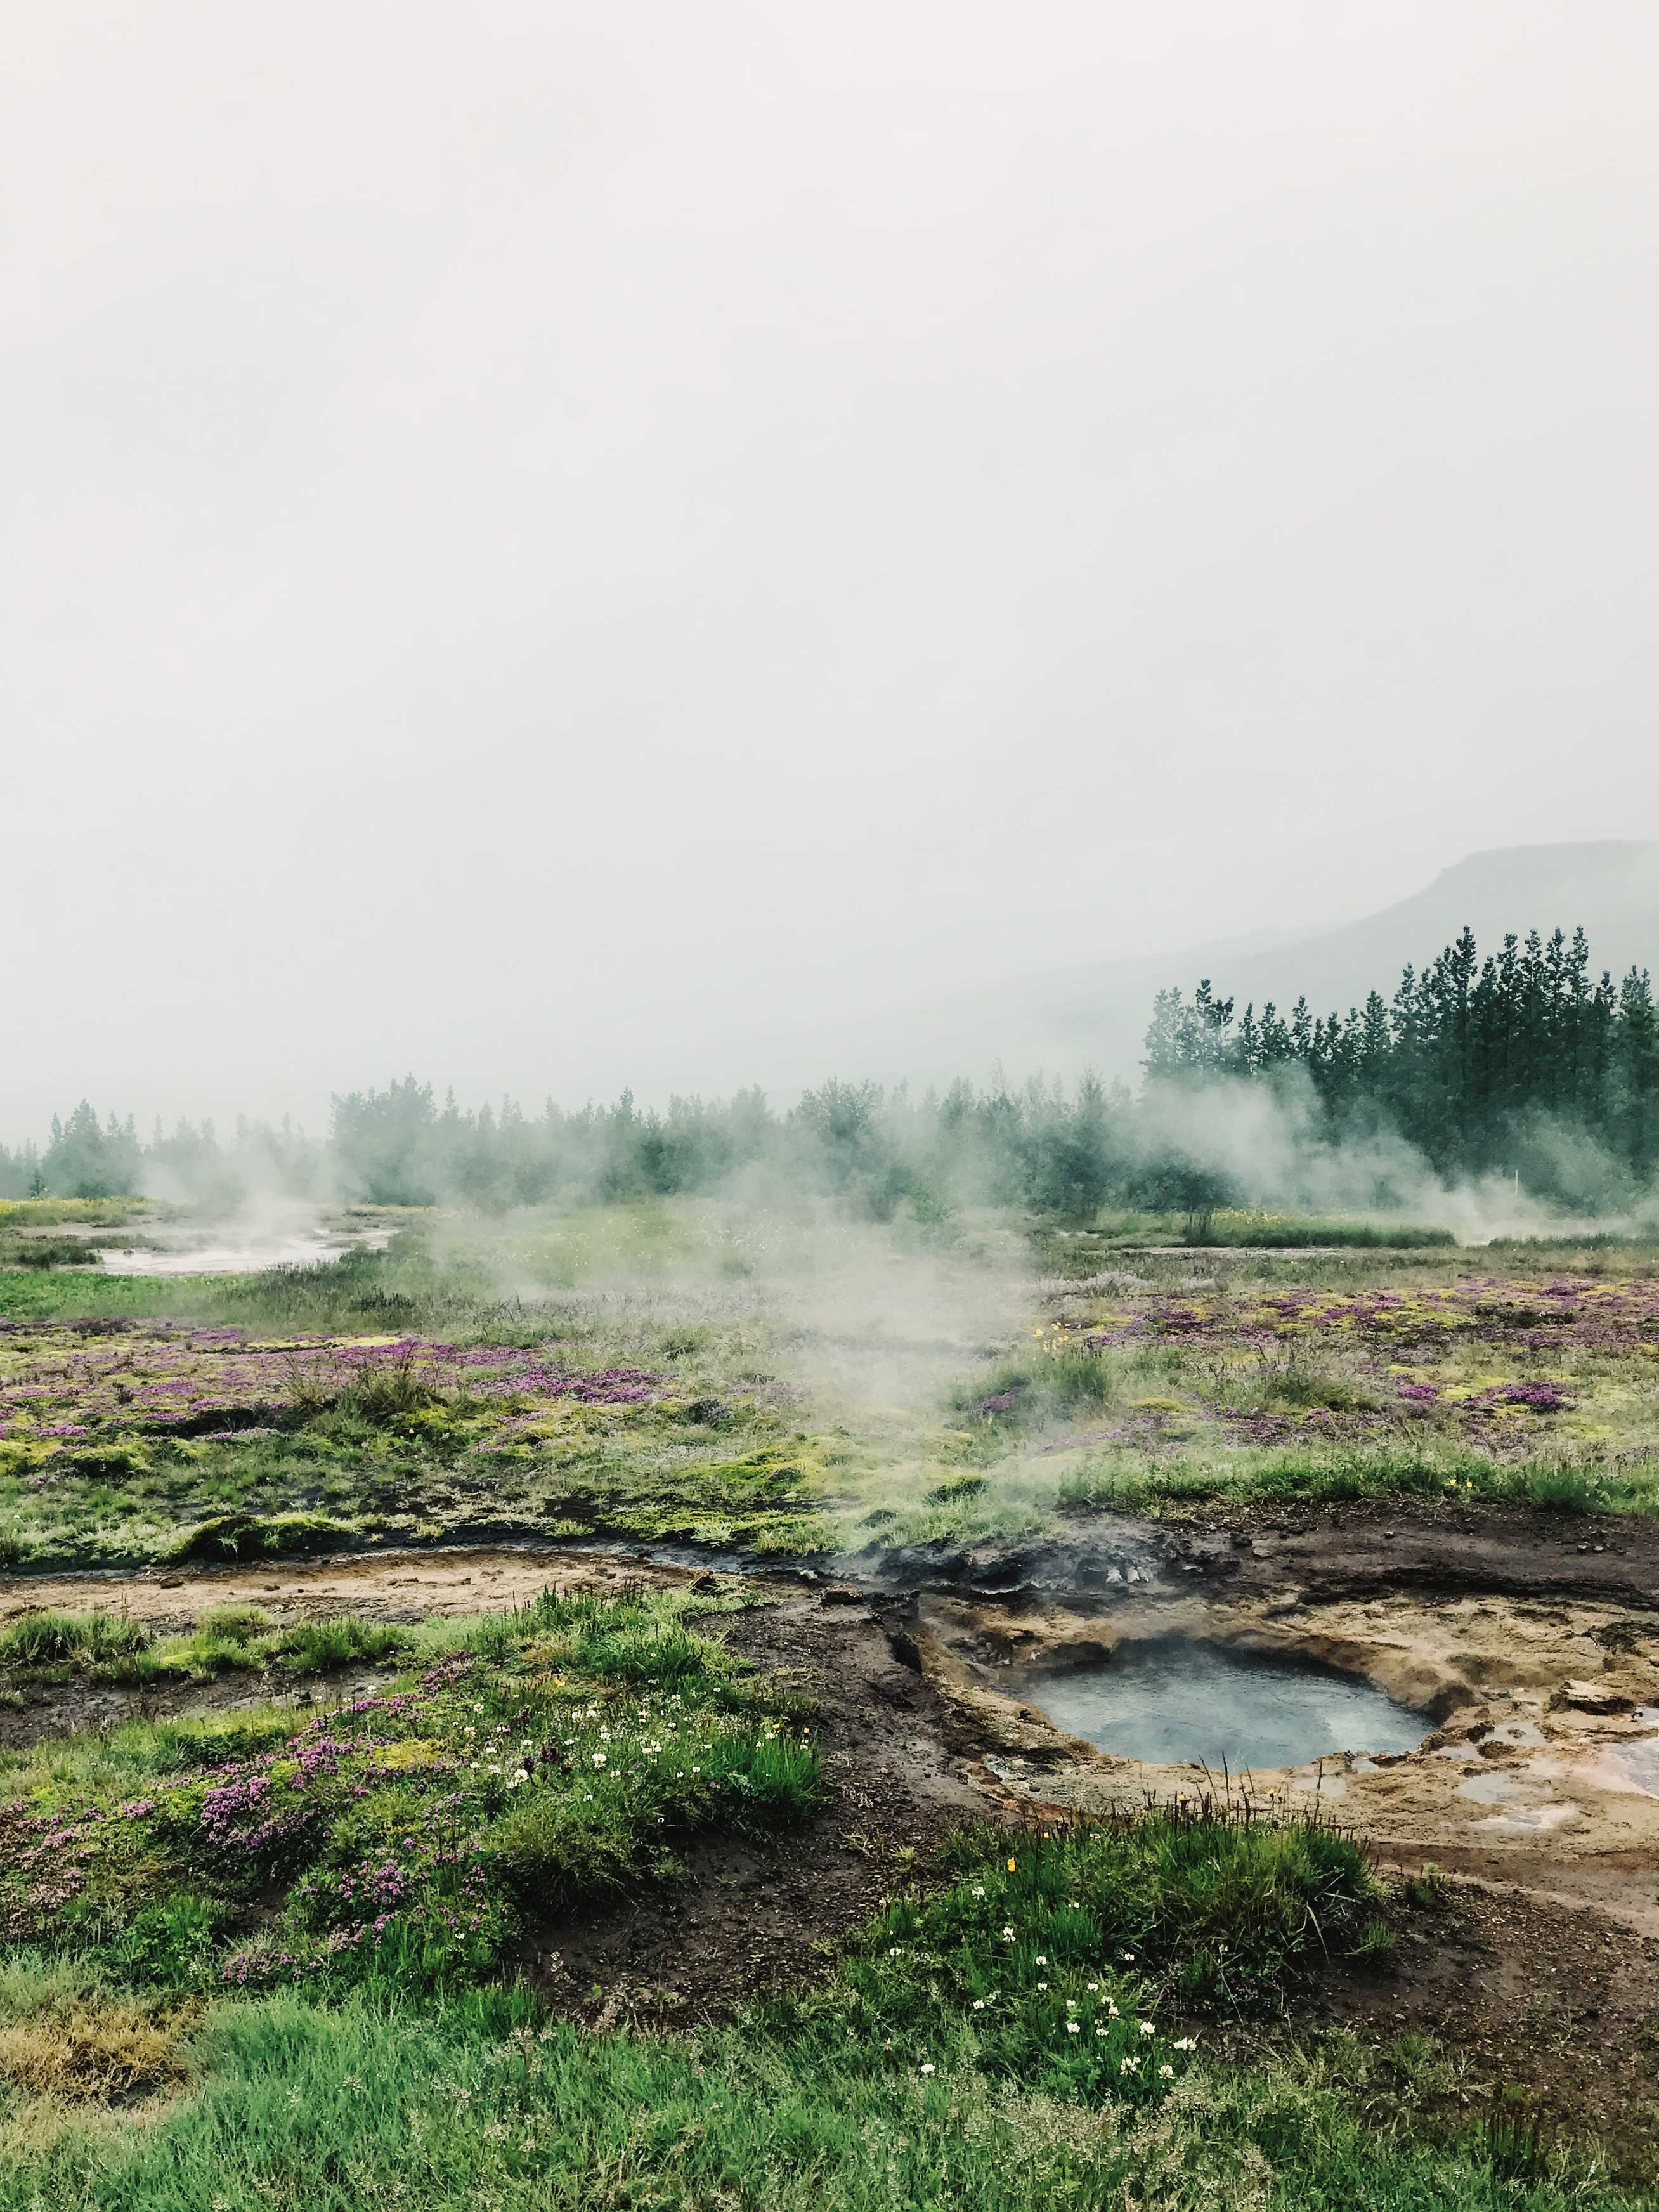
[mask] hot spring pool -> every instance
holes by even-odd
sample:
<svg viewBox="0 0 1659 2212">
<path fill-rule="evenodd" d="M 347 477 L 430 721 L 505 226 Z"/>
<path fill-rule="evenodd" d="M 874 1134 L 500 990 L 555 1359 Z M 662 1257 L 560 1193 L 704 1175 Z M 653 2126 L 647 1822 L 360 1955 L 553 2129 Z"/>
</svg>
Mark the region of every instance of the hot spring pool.
<svg viewBox="0 0 1659 2212">
<path fill-rule="evenodd" d="M 1027 1692 L 1058 1727 L 1111 1753 L 1158 1764 L 1200 1763 L 1218 1771 L 1279 1768 L 1341 1751 L 1394 1753 L 1416 1749 L 1432 1724 L 1367 1683 L 1310 1666 L 1243 1656 L 1206 1644 L 1172 1639 L 1128 1644 L 1109 1665 L 1046 1676 Z"/>
</svg>

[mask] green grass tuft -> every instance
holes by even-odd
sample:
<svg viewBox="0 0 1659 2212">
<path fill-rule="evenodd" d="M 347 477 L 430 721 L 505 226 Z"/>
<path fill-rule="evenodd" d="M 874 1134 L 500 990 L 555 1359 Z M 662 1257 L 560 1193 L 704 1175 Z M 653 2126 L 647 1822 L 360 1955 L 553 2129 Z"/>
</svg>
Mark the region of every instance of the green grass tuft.
<svg viewBox="0 0 1659 2212">
<path fill-rule="evenodd" d="M 94 1665 L 122 1661 L 143 1650 L 149 1639 L 142 1624 L 109 1614 L 75 1614 L 45 1609 L 27 1616 L 0 1635 L 0 1672 L 21 1672 L 70 1662 Z"/>
<path fill-rule="evenodd" d="M 292 1512 L 264 1516 L 239 1510 L 213 1516 L 190 1530 L 166 1555 L 175 1563 L 198 1559 L 238 1561 L 336 1548 L 362 1533 L 350 1524 L 314 1513 Z"/>
</svg>

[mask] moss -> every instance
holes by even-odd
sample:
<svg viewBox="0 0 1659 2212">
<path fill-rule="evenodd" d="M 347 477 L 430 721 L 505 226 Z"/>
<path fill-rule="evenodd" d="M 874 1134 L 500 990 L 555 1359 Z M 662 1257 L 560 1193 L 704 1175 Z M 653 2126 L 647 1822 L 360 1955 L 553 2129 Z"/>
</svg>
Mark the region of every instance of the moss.
<svg viewBox="0 0 1659 2212">
<path fill-rule="evenodd" d="M 167 1555 L 174 1561 L 200 1559 L 239 1560 L 337 1547 L 361 1535 L 361 1528 L 318 1515 L 295 1512 L 263 1517 L 241 1511 L 216 1516 L 197 1525 Z"/>
</svg>

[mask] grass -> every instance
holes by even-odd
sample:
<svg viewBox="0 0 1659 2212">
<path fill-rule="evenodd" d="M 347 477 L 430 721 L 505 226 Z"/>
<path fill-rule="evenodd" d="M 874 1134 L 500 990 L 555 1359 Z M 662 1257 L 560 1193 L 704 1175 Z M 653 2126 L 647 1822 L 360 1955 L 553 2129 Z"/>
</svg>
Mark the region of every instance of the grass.
<svg viewBox="0 0 1659 2212">
<path fill-rule="evenodd" d="M 544 1601 L 518 1613 L 400 1629 L 347 1618 L 282 1629 L 254 1608 L 221 1609 L 176 1637 L 105 1615 L 27 1615 L 0 1643 L 11 1676 L 160 1683 L 240 1671 L 276 1684 L 368 1664 L 397 1678 L 368 1698 L 125 1723 L 0 1758 L 0 2212 L 240 2212 L 244 2206 L 626 2212 L 1025 2212 L 1033 2204 L 1167 2212 L 1632 2212 L 1637 2200 L 1518 2112 L 1448 2111 L 1433 2052 L 1407 2069 L 1339 2038 L 1224 2063 L 1223 2033 L 1249 2051 L 1326 1954 L 1391 1972 L 1393 1915 L 1350 1840 L 1316 1824 L 1238 1824 L 1194 1811 L 1063 1833 L 968 1834 L 922 1881 L 894 1869 L 890 1902 L 810 1989 L 678 2036 L 586 2031 L 547 2015 L 513 1979 L 514 1961 L 550 1913 L 590 1911 L 675 1874 L 684 1838 L 771 1832 L 812 1817 L 823 1785 L 805 1717 L 745 1680 L 684 1595 Z M 1659 1370 L 1638 1325 L 1659 1250 L 1595 1239 L 1470 1255 L 1370 1224 L 1214 1220 L 1212 1252 L 1176 1252 L 1185 1224 L 1117 1220 L 1036 1237 L 1019 1323 L 1006 1245 L 958 1221 L 927 1246 L 903 1224 L 836 1255 L 718 1208 L 656 1206 L 402 1232 L 388 1254 L 258 1277 L 161 1280 L 20 1269 L 1 1275 L 0 1389 L 140 1388 L 118 1362 L 173 1357 L 152 1318 L 246 1328 L 276 1344 L 312 1336 L 440 1336 L 465 1353 L 517 1346 L 582 1374 L 634 1364 L 657 1378 L 638 1402 L 547 1400 L 465 1359 L 437 1380 L 397 1359 L 292 1389 L 274 1414 L 210 1414 L 171 1433 L 101 1401 L 95 1421 L 9 1397 L 0 1418 L 0 1537 L 19 1560 L 262 1557 L 344 1544 L 608 1532 L 774 1553 L 1063 1532 L 1099 1511 L 1185 1512 L 1381 1497 L 1583 1512 L 1659 1503 Z M 1565 1386 L 1552 1410 L 1501 1394 L 1544 1376 Z M 176 1372 L 225 1373 L 231 1354 L 204 1342 Z M 1564 1277 L 1582 1286 L 1565 1329 L 1546 1293 Z M 872 1326 L 866 1285 L 884 1278 L 900 1295 Z"/>
<path fill-rule="evenodd" d="M 1353 1838 L 1322 1822 L 1269 1820 L 1208 1799 L 1058 1832 L 976 1828 L 954 1838 L 947 1859 L 960 1878 L 939 1897 L 894 1906 L 870 1939 L 866 1955 L 879 1959 L 886 1946 L 920 1947 L 935 1967 L 939 1990 L 955 1989 L 964 2008 L 994 1990 L 1001 2011 L 1040 1992 L 1052 2001 L 1036 2007 L 1047 2033 L 1064 2032 L 1066 2011 L 1091 2010 L 1081 2000 L 1106 1985 L 1087 1978 L 1128 1963 L 1171 2010 L 1256 2011 L 1279 2000 L 1288 1975 L 1304 1960 L 1355 1952 L 1374 1940 L 1381 1893 Z"/>
<path fill-rule="evenodd" d="M 389 1249 L 327 1266 L 199 1281 L 24 1273 L 0 1279 L 0 1302 L 20 1324 L 0 1338 L 0 1391 L 48 1383 L 46 1401 L 0 1404 L 0 1557 L 22 1565 L 273 1558 L 349 1547 L 612 1535 L 779 1558 L 861 1550 L 877 1531 L 895 1543 L 1061 1534 L 1079 1514 L 1386 1497 L 1582 1511 L 1653 1510 L 1659 1498 L 1659 1247 L 1598 1239 L 1460 1253 L 1431 1243 L 1307 1250 L 1231 1243 L 1206 1255 L 1121 1246 L 1133 1223 L 1033 1231 L 1037 1279 L 1018 1291 L 1005 1219 L 847 1231 L 702 1204 L 633 1206 L 402 1228 Z M 246 1347 L 289 1346 L 277 1404 L 225 1392 L 169 1426 L 145 1416 L 151 1377 L 195 1386 L 231 1371 L 222 1347 L 154 1324 L 158 1303 L 179 1323 L 255 1331 Z M 548 1397 L 475 1360 L 513 1357 L 584 1375 L 635 1369 L 651 1379 L 638 1403 Z M 365 1342 L 382 1347 L 344 1373 L 307 1345 Z M 449 1365 L 399 1354 L 395 1345 L 437 1338 L 456 1348 Z M 1565 1279 L 1580 1290 L 1561 1308 L 1548 1289 Z M 930 1341 L 943 1316 L 960 1348 Z M 131 1369 L 127 1402 L 109 1398 Z"/>
<path fill-rule="evenodd" d="M 98 1251 L 82 1239 L 6 1237 L 0 1234 L 0 1267 L 9 1269 L 46 1269 L 69 1267 L 90 1267 L 98 1263 Z"/>
<path fill-rule="evenodd" d="M 1431 2099 L 1399 2073 L 1340 2037 L 1255 2065 L 1212 2059 L 1210 2026 L 1170 1988 L 1169 1968 L 1236 1929 L 1267 1993 L 1313 1941 L 1310 1913 L 1334 1925 L 1338 1899 L 1364 1904 L 1364 1869 L 1325 1830 L 1252 1828 L 1195 1817 L 1176 1832 L 1155 1820 L 1104 1832 L 963 1838 L 949 1879 L 896 1902 L 815 1990 L 678 2036 L 584 2030 L 542 2014 L 527 1993 L 499 1986 L 459 1990 L 438 2006 L 362 1988 L 326 2006 L 302 1990 L 216 2004 L 198 2017 L 176 1996 L 133 1996 L 101 1970 L 31 1954 L 0 1981 L 0 2069 L 21 2049 L 0 2130 L 0 2205 L 10 2212 L 232 2212 L 272 2204 L 333 2212 L 383 2202 L 416 2212 L 641 2212 L 641 2207 L 734 2208 L 734 2212 L 1028 2212 L 1033 2205 L 1250 2212 L 1633 2212 L 1638 2202 L 1565 2147 L 1541 2149 L 1520 2112 L 1431 2129 Z M 178 2090 L 183 2093 L 125 2126 L 116 2118 L 123 2089 Z M 71 2021 L 85 2059 L 55 2058 L 51 2027 Z"/>
<path fill-rule="evenodd" d="M 9 1674 L 32 1673 L 67 1662 L 96 1672 L 121 1664 L 149 1647 L 149 1637 L 140 1625 L 121 1617 L 105 1614 L 76 1614 L 53 1610 L 44 1610 L 27 1616 L 0 1636 L 0 1670 Z"/>
<path fill-rule="evenodd" d="M 182 2036 L 200 2015 L 200 2007 L 157 1991 L 134 1992 L 113 1984 L 92 1961 L 25 1955 L 0 1965 L 0 2081 L 32 2104 L 58 2106 L 124 2102 L 165 2087 L 175 2088 L 185 2079 Z"/>
<path fill-rule="evenodd" d="M 1431 1504 L 1527 1505 L 1566 1513 L 1659 1510 L 1659 1252 L 1578 1247 L 1495 1264 L 1468 1255 L 1454 1267 L 1430 1251 L 1392 1254 L 1385 1263 L 1340 1253 L 1311 1262 L 1261 1254 L 1198 1276 L 1191 1261 L 1137 1257 L 1135 1270 L 1054 1283 L 1024 1345 L 956 1395 L 953 1421 L 934 1451 L 933 1480 L 890 1494 L 874 1528 L 886 1544 L 1010 1540 L 1100 1510 L 1161 1512 L 1395 1497 Z M 972 1494 L 942 1478 L 946 1458 L 979 1479 Z"/>
<path fill-rule="evenodd" d="M 186 1531 L 160 1555 L 168 1561 L 180 1563 L 191 1561 L 234 1562 L 318 1552 L 337 1547 L 362 1533 L 355 1524 L 314 1512 L 293 1512 L 262 1515 L 241 1510 L 213 1516 Z"/>
<path fill-rule="evenodd" d="M 0 1404 L 0 1560 L 83 1564 L 268 1556 L 342 1543 L 602 1533 L 782 1553 L 822 1548 L 832 1537 L 820 1514 L 830 1440 L 806 1427 L 771 1384 L 770 1328 L 740 1302 L 720 1306 L 715 1322 L 686 1322 L 684 1297 L 647 1291 L 592 1304 L 552 1293 L 533 1306 L 484 1295 L 490 1272 L 465 1257 L 437 1262 L 406 1231 L 396 1251 L 260 1278 L 167 1279 L 0 1276 L 0 1310 L 19 1325 L 0 1338 L 0 1392 L 26 1391 L 44 1381 L 50 1403 Z M 649 1380 L 643 1395 L 521 1392 L 471 1362 L 488 1350 L 581 1376 L 638 1368 Z M 155 1323 L 157 1307 L 196 1327 L 263 1328 L 252 1342 L 294 1347 L 265 1360 L 271 1374 L 238 1399 L 218 1346 Z M 383 1347 L 398 1328 L 454 1347 L 447 1363 L 376 1356 L 344 1375 L 317 1349 L 368 1330 Z M 158 1423 L 150 1410 L 167 1380 L 213 1393 L 205 1409 Z M 560 1238 L 550 1234 L 545 1275 L 564 1272 Z"/>
<path fill-rule="evenodd" d="M 344 1615 L 278 1628 L 261 1608 L 248 1604 L 213 1607 L 190 1632 L 157 1637 L 141 1622 L 125 1617 L 46 1611 L 28 1616 L 0 1636 L 0 1680 L 64 1680 L 73 1677 L 144 1686 L 173 1680 L 206 1681 L 227 1672 L 263 1670 L 286 1675 L 320 1674 L 349 1666 L 391 1664 L 411 1657 L 421 1639 L 406 1629 Z"/>
<path fill-rule="evenodd" d="M 1253 1209 L 1220 1209 L 1204 1220 L 1179 1212 L 1121 1212 L 1103 1216 L 1088 1228 L 1039 1227 L 1033 1239 L 1037 1251 L 1054 1273 L 1076 1277 L 1087 1275 L 1114 1255 L 1159 1249 L 1272 1250 L 1446 1251 L 1458 1242 L 1452 1231 L 1427 1225 L 1344 1216 L 1293 1215 Z"/>
<path fill-rule="evenodd" d="M 74 1199 L 44 1196 L 37 1198 L 0 1201 L 0 1231 L 29 1229 L 59 1225 L 120 1226 L 139 1214 L 167 1213 L 176 1210 L 141 1197 L 118 1196 L 103 1199 Z"/>
<path fill-rule="evenodd" d="M 818 1760 L 810 1735 L 747 1687 L 723 1646 L 687 1625 L 697 1601 L 677 1591 L 614 1601 L 548 1595 L 526 1609 L 467 1624 L 430 1623 L 416 1640 L 345 1623 L 300 1638 L 267 1638 L 258 1617 L 219 1615 L 171 1651 L 129 1654 L 121 1665 L 242 1662 L 263 1642 L 273 1663 L 301 1666 L 353 1645 L 416 1642 L 413 1667 L 390 1688 L 310 1717 L 275 1708 L 224 1724 L 133 1722 L 100 1739 L 72 1739 L 0 1761 L 0 1790 L 13 1801 L 0 1883 L 0 1916 L 15 1934 L 38 1944 L 99 1954 L 149 1916 L 179 1922 L 195 1968 L 221 1984 L 379 1981 L 423 1987 L 467 1979 L 501 1958 L 528 1917 L 671 1870 L 672 1838 L 714 1824 L 763 1827 L 800 1819 L 817 1798 Z"/>
</svg>

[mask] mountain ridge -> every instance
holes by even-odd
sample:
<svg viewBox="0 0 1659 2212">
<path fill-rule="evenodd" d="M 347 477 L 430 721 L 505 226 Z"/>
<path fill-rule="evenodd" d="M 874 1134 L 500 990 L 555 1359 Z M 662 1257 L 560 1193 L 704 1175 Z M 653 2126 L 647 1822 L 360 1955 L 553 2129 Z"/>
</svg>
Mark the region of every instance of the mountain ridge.
<svg viewBox="0 0 1659 2212">
<path fill-rule="evenodd" d="M 1420 888 L 1359 919 L 1289 933 L 1255 932 L 1166 952 L 1046 970 L 911 1008 L 889 1034 L 847 1038 L 846 1061 L 915 1082 L 938 1081 L 998 1063 L 1014 1075 L 1095 1067 L 1109 1077 L 1135 1074 L 1156 991 L 1176 985 L 1188 992 L 1206 976 L 1219 994 L 1259 1008 L 1271 998 L 1284 1012 L 1303 995 L 1315 1014 L 1345 1013 L 1374 988 L 1390 997 L 1406 965 L 1421 968 L 1468 926 L 1483 956 L 1498 949 L 1504 934 L 1585 928 L 1595 975 L 1607 968 L 1617 979 L 1632 965 L 1659 969 L 1659 841 L 1606 840 L 1481 848 L 1441 870 Z"/>
</svg>

